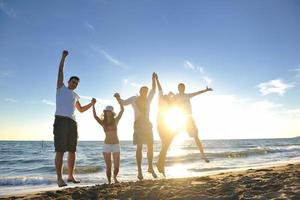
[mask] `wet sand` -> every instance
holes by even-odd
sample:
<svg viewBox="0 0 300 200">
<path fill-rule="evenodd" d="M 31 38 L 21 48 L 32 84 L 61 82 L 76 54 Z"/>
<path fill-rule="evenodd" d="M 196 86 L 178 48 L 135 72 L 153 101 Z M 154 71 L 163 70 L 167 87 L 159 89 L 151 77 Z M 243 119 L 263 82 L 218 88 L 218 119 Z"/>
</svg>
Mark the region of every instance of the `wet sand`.
<svg viewBox="0 0 300 200">
<path fill-rule="evenodd" d="M 182 199 L 190 200 L 207 199 L 295 199 L 300 200 L 300 163 L 279 166 L 245 170 L 243 171 L 223 173 L 209 176 L 188 178 L 172 179 L 148 180 L 132 182 L 124 182 L 116 184 L 108 185 L 107 184 L 83 187 L 68 188 L 60 190 L 43 192 L 31 194 L 25 194 L 17 196 L 8 196 L 7 199 L 154 199 L 171 199 L 175 200 Z"/>
</svg>

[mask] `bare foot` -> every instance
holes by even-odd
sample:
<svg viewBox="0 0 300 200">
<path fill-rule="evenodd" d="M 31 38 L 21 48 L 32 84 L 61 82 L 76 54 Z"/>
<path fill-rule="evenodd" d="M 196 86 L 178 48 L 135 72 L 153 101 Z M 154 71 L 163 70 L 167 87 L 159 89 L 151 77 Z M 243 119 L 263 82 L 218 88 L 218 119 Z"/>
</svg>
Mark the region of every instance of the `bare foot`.
<svg viewBox="0 0 300 200">
<path fill-rule="evenodd" d="M 156 166 L 156 167 L 159 173 L 162 173 L 164 171 L 163 166 L 159 163 L 157 161 Z"/>
<path fill-rule="evenodd" d="M 143 180 L 143 176 L 142 173 L 138 173 L 137 179 L 138 178 L 139 180 Z"/>
<path fill-rule="evenodd" d="M 203 160 L 207 163 L 209 163 L 210 162 L 207 157 L 202 157 Z"/>
<path fill-rule="evenodd" d="M 68 185 L 62 180 L 62 179 L 58 179 L 57 182 L 58 187 L 64 187 Z"/>
<path fill-rule="evenodd" d="M 160 173 L 161 173 L 162 169 L 162 167 L 160 163 L 158 162 L 157 161 L 156 166 L 157 168 Z"/>
<path fill-rule="evenodd" d="M 75 179 L 74 177 L 68 177 L 67 182 L 71 182 L 75 184 L 80 183 L 80 181 Z"/>
<path fill-rule="evenodd" d="M 119 183 L 119 182 L 115 176 L 114 181 L 115 183 Z"/>
<path fill-rule="evenodd" d="M 164 168 L 160 173 L 165 177 L 166 177 Z"/>
<path fill-rule="evenodd" d="M 165 167 L 161 166 L 161 164 L 157 163 L 156 166 L 159 172 L 159 173 L 163 174 L 164 177 L 166 177 L 164 168 Z"/>
<path fill-rule="evenodd" d="M 148 172 L 152 174 L 153 178 L 157 178 L 157 176 L 154 170 L 152 169 L 148 169 Z"/>
</svg>

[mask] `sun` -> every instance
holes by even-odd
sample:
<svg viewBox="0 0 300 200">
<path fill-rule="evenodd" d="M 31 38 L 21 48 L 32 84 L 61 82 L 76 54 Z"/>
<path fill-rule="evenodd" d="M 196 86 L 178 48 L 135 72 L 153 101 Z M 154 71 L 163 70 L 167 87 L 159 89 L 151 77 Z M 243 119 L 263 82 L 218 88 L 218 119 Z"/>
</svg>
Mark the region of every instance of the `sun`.
<svg viewBox="0 0 300 200">
<path fill-rule="evenodd" d="M 185 125 L 186 119 L 186 115 L 180 108 L 173 106 L 175 107 L 171 107 L 166 113 L 164 117 L 164 120 L 165 124 L 170 130 L 175 131 L 179 131 L 183 129 Z"/>
</svg>

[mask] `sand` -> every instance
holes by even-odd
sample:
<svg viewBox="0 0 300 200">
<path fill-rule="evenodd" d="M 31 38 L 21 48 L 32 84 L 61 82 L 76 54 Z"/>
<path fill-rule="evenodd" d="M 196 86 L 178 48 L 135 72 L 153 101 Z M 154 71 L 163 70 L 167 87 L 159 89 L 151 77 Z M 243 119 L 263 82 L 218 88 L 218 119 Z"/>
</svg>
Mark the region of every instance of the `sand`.
<svg viewBox="0 0 300 200">
<path fill-rule="evenodd" d="M 140 199 L 185 199 L 189 200 L 208 199 L 294 199 L 300 200 L 300 163 L 256 169 L 251 169 L 242 171 L 223 173 L 215 175 L 200 177 L 173 179 L 147 180 L 132 182 L 124 182 L 117 184 L 107 185 L 107 184 L 83 187 L 68 188 L 55 191 L 49 191 L 32 194 L 26 194 L 18 196 L 10 196 L 5 198 L 12 199 Z"/>
</svg>

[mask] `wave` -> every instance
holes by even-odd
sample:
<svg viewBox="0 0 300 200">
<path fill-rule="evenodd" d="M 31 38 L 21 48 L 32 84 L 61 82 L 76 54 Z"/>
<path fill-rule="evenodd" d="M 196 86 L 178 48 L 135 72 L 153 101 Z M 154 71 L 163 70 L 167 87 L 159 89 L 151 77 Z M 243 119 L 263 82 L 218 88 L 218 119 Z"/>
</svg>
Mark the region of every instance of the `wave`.
<svg viewBox="0 0 300 200">
<path fill-rule="evenodd" d="M 0 187 L 3 186 L 23 186 L 28 185 L 26 186 L 44 185 L 48 185 L 55 184 L 56 182 L 55 170 L 54 166 L 52 167 L 45 167 L 37 168 L 29 170 L 27 171 L 44 172 L 49 172 L 53 173 L 53 177 L 39 176 L 28 176 L 8 177 L 1 177 L 0 175 Z M 97 173 L 104 170 L 101 166 L 76 166 L 74 170 L 76 174 L 90 174 Z M 63 173 L 67 175 L 67 168 L 63 167 Z"/>
<path fill-rule="evenodd" d="M 6 164 L 8 165 L 19 164 L 17 165 L 22 164 L 31 164 L 45 162 L 52 162 L 52 160 L 46 159 L 48 158 L 42 159 L 43 158 L 37 159 L 24 158 L 26 159 L 22 158 L 19 158 L 21 159 L 16 159 L 4 160 L 0 160 L 0 164 Z"/>
<path fill-rule="evenodd" d="M 46 165 L 48 166 L 43 165 L 45 166 L 30 167 L 22 169 L 18 168 L 11 168 L 10 171 L 18 171 L 22 170 L 25 173 L 29 173 L 31 172 L 35 174 L 41 172 L 54 173 L 55 171 L 55 166 L 53 165 Z M 91 166 L 77 166 L 75 165 L 74 173 L 79 174 L 89 174 L 101 172 L 104 170 L 102 166 L 97 165 Z M 63 169 L 63 174 L 67 174 L 68 170 L 66 166 L 64 166 Z M 1 164 L 1 160 L 0 162 Z"/>
<path fill-rule="evenodd" d="M 54 183 L 55 183 L 55 178 L 51 179 L 43 177 L 0 177 L 0 186 L 15 186 L 32 185 L 50 185 Z"/>
<path fill-rule="evenodd" d="M 28 176 L 8 177 L 1 177 L 0 175 L 0 186 L 23 186 L 27 185 L 31 186 L 38 185 L 48 185 L 55 184 L 56 180 L 56 177 L 54 173 L 55 171 L 54 165 L 53 167 L 43 167 L 29 170 L 29 171 L 42 172 L 53 172 L 53 177 L 49 178 L 49 177 L 36 176 L 32 176 L 26 177 Z M 76 166 L 74 170 L 76 174 L 90 174 L 97 173 L 104 170 L 101 166 Z M 63 167 L 63 173 L 67 175 L 67 168 Z"/>
<path fill-rule="evenodd" d="M 269 148 L 274 148 L 279 147 L 288 149 L 295 148 L 300 148 L 300 143 L 296 143 L 284 144 L 281 143 L 277 144 L 239 144 L 227 144 L 229 143 L 219 144 L 212 143 L 210 144 L 206 144 L 205 147 L 207 149 L 218 149 L 222 148 L 238 149 L 245 149 L 262 148 L 262 147 Z M 184 150 L 193 150 L 197 149 L 197 146 L 193 144 L 189 145 L 188 145 L 181 147 L 180 148 Z"/>
<path fill-rule="evenodd" d="M 296 145 L 291 145 L 283 148 L 279 147 L 267 148 L 269 147 L 260 147 L 247 149 L 239 151 L 235 151 L 215 152 L 217 153 L 211 152 L 207 152 L 206 154 L 208 158 L 219 159 L 232 159 L 245 158 L 253 156 L 260 156 L 267 155 L 275 153 L 282 153 L 293 152 L 300 153 L 300 146 Z M 196 160 L 200 159 L 200 153 L 196 152 L 198 153 L 190 153 L 186 155 L 177 156 L 171 157 L 167 157 L 167 158 L 166 162 L 169 164 L 183 162 L 192 162 Z"/>
<path fill-rule="evenodd" d="M 213 171 L 217 171 L 228 170 L 229 168 L 223 167 L 212 167 L 210 168 L 194 168 L 188 169 L 189 171 L 196 172 L 202 172 Z M 232 168 L 230 168 L 230 169 L 234 169 Z"/>
<path fill-rule="evenodd" d="M 96 173 L 100 172 L 104 170 L 103 167 L 99 166 L 75 166 L 74 172 L 76 173 L 74 174 L 87 174 Z M 65 166 L 63 169 L 63 173 L 66 174 L 67 174 L 68 171 L 66 170 L 68 170 Z"/>
<path fill-rule="evenodd" d="M 240 158 L 252 156 L 257 155 L 264 155 L 270 153 L 274 153 L 278 151 L 267 148 L 256 148 L 254 149 L 250 149 L 239 151 L 219 152 L 221 153 L 208 153 L 207 155 L 211 157 L 218 158 Z"/>
</svg>

